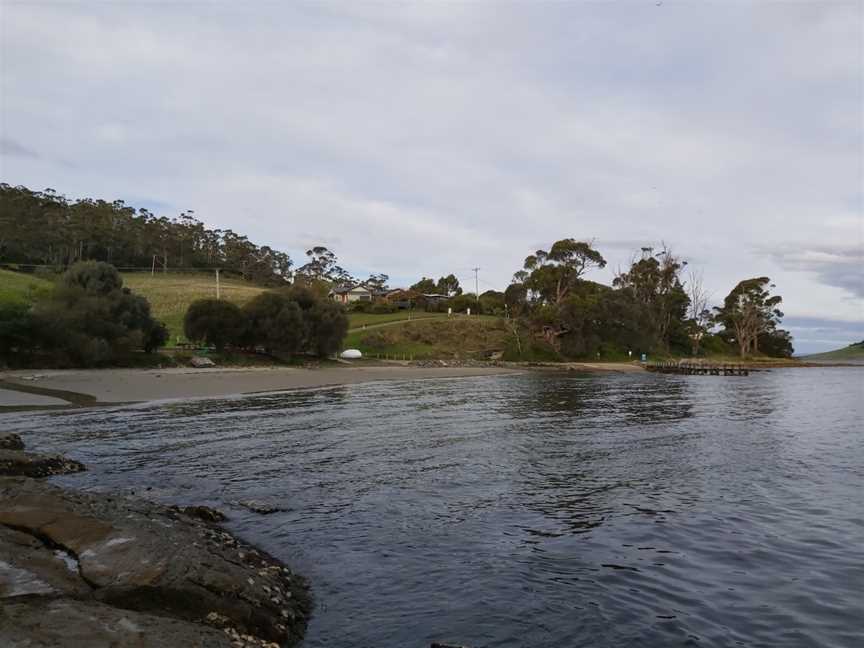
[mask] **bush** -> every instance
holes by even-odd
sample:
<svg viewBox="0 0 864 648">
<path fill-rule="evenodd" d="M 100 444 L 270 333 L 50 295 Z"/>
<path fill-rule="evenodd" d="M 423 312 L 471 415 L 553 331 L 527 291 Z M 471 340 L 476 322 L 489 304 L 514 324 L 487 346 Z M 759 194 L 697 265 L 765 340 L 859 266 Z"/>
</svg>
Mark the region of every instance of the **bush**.
<svg viewBox="0 0 864 648">
<path fill-rule="evenodd" d="M 352 312 L 361 313 L 369 313 L 372 309 L 373 305 L 372 302 L 365 300 L 358 300 L 349 304 L 349 308 Z"/>
<path fill-rule="evenodd" d="M 297 301 L 293 301 L 284 293 L 266 292 L 255 297 L 243 307 L 242 312 L 246 319 L 246 326 L 245 340 L 247 344 L 255 346 L 259 345 L 271 352 L 278 352 L 292 354 L 302 350 L 307 337 L 307 328 L 302 309 Z"/>
<path fill-rule="evenodd" d="M 10 363 L 19 354 L 30 351 L 35 345 L 35 324 L 28 304 L 19 302 L 0 302 L 0 358 Z"/>
<path fill-rule="evenodd" d="M 372 304 L 368 311 L 373 314 L 388 314 L 397 312 L 398 309 L 396 305 L 383 301 L 378 301 Z"/>
<path fill-rule="evenodd" d="M 308 348 L 320 357 L 324 357 L 339 351 L 343 340 L 347 334 L 349 322 L 344 310 L 338 304 L 323 301 L 315 304 L 306 314 L 309 334 L 308 339 L 309 344 Z"/>
<path fill-rule="evenodd" d="M 74 265 L 63 275 L 56 290 L 47 297 L 37 302 L 33 310 L 33 347 L 47 353 L 54 364 L 80 366 L 96 366 L 114 364 L 119 358 L 135 349 L 156 350 L 168 337 L 162 324 L 152 318 L 148 301 L 123 287 L 122 279 L 114 267 L 107 263 L 83 262 Z"/>
<path fill-rule="evenodd" d="M 452 309 L 454 313 L 467 313 L 468 309 L 470 309 L 472 314 L 482 314 L 482 304 L 478 302 L 475 295 L 469 293 L 456 296 L 449 300 L 447 304 Z M 446 307 L 444 309 L 446 312 Z"/>
<path fill-rule="evenodd" d="M 184 318 L 184 334 L 190 340 L 214 346 L 221 352 L 226 346 L 242 342 L 246 326 L 246 321 L 239 307 L 231 302 L 213 299 L 200 299 L 191 303 Z"/>
</svg>

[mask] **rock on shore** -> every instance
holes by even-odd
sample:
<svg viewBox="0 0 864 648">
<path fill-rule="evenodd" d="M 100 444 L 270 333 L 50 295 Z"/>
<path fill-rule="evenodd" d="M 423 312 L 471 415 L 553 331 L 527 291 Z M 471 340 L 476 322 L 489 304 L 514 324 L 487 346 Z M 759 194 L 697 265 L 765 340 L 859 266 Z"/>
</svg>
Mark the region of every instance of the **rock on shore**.
<svg viewBox="0 0 864 648">
<path fill-rule="evenodd" d="M 0 474 L 38 478 L 85 471 L 84 465 L 78 462 L 59 455 L 44 455 L 27 452 L 20 450 L 12 450 L 0 449 Z"/>
<path fill-rule="evenodd" d="M 19 435 L 11 433 L 0 433 L 0 450 L 24 450 L 24 445 Z"/>
<path fill-rule="evenodd" d="M 213 523 L 218 512 L 171 508 L 131 497 L 78 493 L 27 477 L 0 477 L 0 646 L 291 646 L 302 638 L 311 606 L 306 581 L 272 558 L 237 539 Z"/>
</svg>

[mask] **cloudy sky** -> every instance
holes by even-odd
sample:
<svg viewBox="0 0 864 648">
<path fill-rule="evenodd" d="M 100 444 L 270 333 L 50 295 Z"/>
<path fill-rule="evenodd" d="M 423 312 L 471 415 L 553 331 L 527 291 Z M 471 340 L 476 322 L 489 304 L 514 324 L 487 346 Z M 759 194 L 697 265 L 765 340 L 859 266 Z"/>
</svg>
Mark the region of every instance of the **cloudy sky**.
<svg viewBox="0 0 864 648">
<path fill-rule="evenodd" d="M 326 244 L 354 273 L 386 272 L 395 286 L 453 271 L 473 288 L 472 266 L 480 266 L 480 290 L 505 287 L 527 254 L 564 236 L 594 240 L 610 265 L 592 278 L 607 282 L 639 247 L 665 242 L 700 270 L 717 302 L 742 278 L 767 274 L 776 282 L 799 352 L 831 348 L 864 338 L 864 91 L 862 2 L 765 3 L 747 2 L 496 3 L 232 2 L 0 2 L 2 30 L 0 180 L 79 197 L 119 198 L 169 217 L 190 208 L 209 226 L 234 228 L 258 243 L 285 249 L 298 262 L 313 244 Z"/>
</svg>

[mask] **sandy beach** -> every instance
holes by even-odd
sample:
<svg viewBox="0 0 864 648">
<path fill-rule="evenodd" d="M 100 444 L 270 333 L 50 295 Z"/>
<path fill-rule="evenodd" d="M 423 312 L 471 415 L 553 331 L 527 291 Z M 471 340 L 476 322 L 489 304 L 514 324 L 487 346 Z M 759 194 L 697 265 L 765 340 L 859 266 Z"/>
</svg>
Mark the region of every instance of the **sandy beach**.
<svg viewBox="0 0 864 648">
<path fill-rule="evenodd" d="M 209 397 L 354 384 L 382 380 L 406 380 L 498 375 L 518 373 L 519 369 L 494 367 L 421 367 L 395 366 L 304 368 L 229 368 L 197 369 L 177 368 L 157 370 L 123 369 L 8 371 L 0 373 L 0 407 L 41 407 L 125 403 L 169 399 Z"/>
</svg>

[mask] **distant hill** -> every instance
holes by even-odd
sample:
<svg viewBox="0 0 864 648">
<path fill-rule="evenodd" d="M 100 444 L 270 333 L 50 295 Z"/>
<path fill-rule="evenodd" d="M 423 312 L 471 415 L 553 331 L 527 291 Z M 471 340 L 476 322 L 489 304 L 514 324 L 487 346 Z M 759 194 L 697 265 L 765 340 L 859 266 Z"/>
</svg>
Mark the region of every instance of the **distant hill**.
<svg viewBox="0 0 864 648">
<path fill-rule="evenodd" d="M 844 348 L 822 353 L 803 356 L 800 359 L 813 362 L 847 362 L 864 363 L 864 341 L 860 342 L 854 343 Z"/>
</svg>

